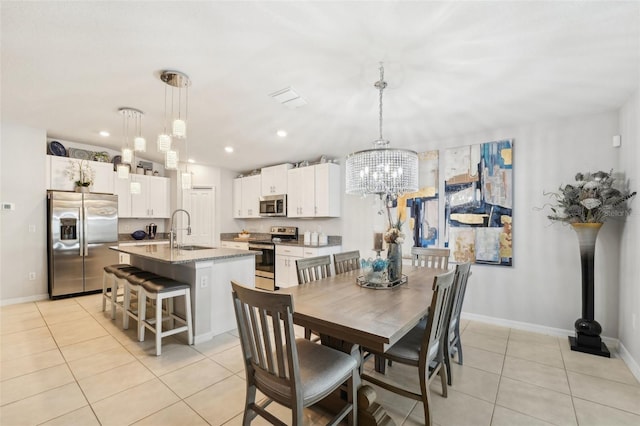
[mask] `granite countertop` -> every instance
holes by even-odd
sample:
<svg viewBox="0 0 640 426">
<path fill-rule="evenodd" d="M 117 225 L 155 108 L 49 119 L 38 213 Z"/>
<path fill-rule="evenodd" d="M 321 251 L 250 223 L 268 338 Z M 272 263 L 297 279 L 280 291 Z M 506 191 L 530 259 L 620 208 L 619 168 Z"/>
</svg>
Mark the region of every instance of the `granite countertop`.
<svg viewBox="0 0 640 426">
<path fill-rule="evenodd" d="M 169 233 L 158 233 L 154 239 L 151 239 L 147 236 L 141 240 L 137 240 L 132 237 L 131 234 L 118 234 L 118 243 L 141 243 L 162 242 L 169 241 Z"/>
<path fill-rule="evenodd" d="M 328 236 L 328 243 L 320 245 L 321 244 L 305 244 L 303 238 L 293 241 L 288 241 L 274 242 L 275 245 L 295 246 L 300 247 L 323 247 L 338 246 L 342 244 L 342 236 Z M 254 237 L 253 234 L 248 238 L 240 238 L 235 234 L 221 234 L 221 241 L 245 242 L 258 241 L 262 241 L 270 239 L 270 234 L 264 234 L 264 236 Z M 233 235 L 236 235 L 234 238 Z"/>
<path fill-rule="evenodd" d="M 165 263 L 180 264 L 212 260 L 219 260 L 247 256 L 254 256 L 259 252 L 244 250 L 221 248 L 211 248 L 194 250 L 170 249 L 169 245 L 161 244 L 143 244 L 134 246 L 128 245 L 111 246 L 110 249 L 121 252 Z"/>
</svg>

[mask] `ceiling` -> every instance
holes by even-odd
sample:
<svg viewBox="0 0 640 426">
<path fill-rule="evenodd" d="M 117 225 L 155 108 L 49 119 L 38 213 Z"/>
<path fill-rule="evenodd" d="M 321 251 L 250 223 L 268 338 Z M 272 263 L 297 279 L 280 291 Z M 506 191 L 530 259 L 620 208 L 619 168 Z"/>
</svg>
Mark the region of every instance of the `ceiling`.
<svg viewBox="0 0 640 426">
<path fill-rule="evenodd" d="M 372 86 L 379 78 L 379 62 L 383 60 L 388 87 L 384 92 L 384 137 L 395 147 L 427 151 L 439 140 L 478 131 L 609 110 L 621 106 L 638 87 L 640 78 L 640 2 L 591 1 L 587 2 L 346 2 L 273 2 L 137 1 L 47 2 L 2 1 L 2 120 L 46 129 L 49 137 L 120 149 L 122 142 L 122 121 L 118 107 L 133 107 L 144 111 L 143 132 L 150 146 L 144 158 L 162 162 L 162 157 L 155 152 L 155 140 L 163 125 L 165 84 L 158 77 L 163 69 L 179 70 L 190 76 L 187 153 L 199 163 L 242 171 L 287 161 L 317 160 L 321 155 L 340 159 L 350 152 L 369 148 L 378 135 L 378 91 Z M 305 106 L 293 110 L 276 102 L 268 94 L 291 86 L 308 102 Z M 288 131 L 286 139 L 276 136 L 278 128 Z M 104 128 L 112 133 L 107 139 L 97 135 Z M 225 146 L 234 146 L 235 152 L 227 155 Z"/>
</svg>

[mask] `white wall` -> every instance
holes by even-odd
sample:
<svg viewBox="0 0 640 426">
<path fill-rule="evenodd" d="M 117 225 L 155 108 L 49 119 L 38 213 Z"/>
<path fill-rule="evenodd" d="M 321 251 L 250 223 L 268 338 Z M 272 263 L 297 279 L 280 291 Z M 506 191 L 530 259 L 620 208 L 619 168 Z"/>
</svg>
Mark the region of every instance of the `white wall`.
<svg viewBox="0 0 640 426">
<path fill-rule="evenodd" d="M 640 276 L 637 263 L 640 258 L 640 196 L 636 196 L 631 202 L 632 214 L 625 220 L 621 242 L 619 305 L 619 339 L 621 344 L 629 353 L 636 363 L 635 369 L 640 368 Z M 623 107 L 620 112 L 620 133 L 622 140 L 622 145 L 620 149 L 620 170 L 625 171 L 625 175 L 631 190 L 640 191 L 640 136 L 640 95 L 637 91 Z M 635 316 L 635 329 L 633 325 L 633 316 Z"/>
<path fill-rule="evenodd" d="M 46 223 L 45 161 L 46 157 L 46 131 L 2 122 L 1 130 L 0 157 L 0 202 L 5 203 L 15 203 L 15 210 L 11 211 L 1 210 L 0 215 L 0 304 L 12 303 L 47 298 Z M 36 272 L 36 280 L 28 280 L 28 272 Z M 31 225 L 35 226 L 35 232 L 28 232 Z"/>
<path fill-rule="evenodd" d="M 548 221 L 545 212 L 536 210 L 547 202 L 542 192 L 556 190 L 560 184 L 571 183 L 578 171 L 620 169 L 618 162 L 618 150 L 611 147 L 611 137 L 619 133 L 617 112 L 612 112 L 497 130 L 425 144 L 424 150 L 438 149 L 510 138 L 514 138 L 514 226 L 513 231 L 514 267 L 473 265 L 464 311 L 475 314 L 563 329 L 572 330 L 574 321 L 581 316 L 581 284 L 579 255 L 577 239 L 570 227 Z M 608 223 L 601 230 L 596 249 L 596 283 L 595 306 L 596 318 L 603 327 L 603 336 L 618 337 L 618 275 L 620 224 Z M 343 240 L 346 246 L 370 253 L 373 222 L 377 216 L 371 206 L 372 200 L 346 195 L 342 225 Z"/>
</svg>

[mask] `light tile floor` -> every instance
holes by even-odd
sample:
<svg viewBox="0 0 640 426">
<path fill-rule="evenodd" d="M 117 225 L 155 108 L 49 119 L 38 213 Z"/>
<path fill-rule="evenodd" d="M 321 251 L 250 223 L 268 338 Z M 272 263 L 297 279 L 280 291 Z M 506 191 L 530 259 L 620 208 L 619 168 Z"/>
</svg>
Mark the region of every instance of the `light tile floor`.
<svg viewBox="0 0 640 426">
<path fill-rule="evenodd" d="M 212 341 L 190 347 L 175 338 L 164 339 L 162 356 L 155 357 L 153 335 L 142 343 L 136 341 L 134 327 L 123 331 L 121 315 L 114 321 L 101 308 L 101 295 L 93 295 L 75 298 L 0 307 L 0 424 L 4 426 L 25 425 L 241 425 L 244 397 L 244 373 L 238 337 L 233 331 L 219 336 Z M 440 396 L 440 383 L 435 379 L 431 387 L 435 423 L 440 426 L 459 425 L 640 425 L 640 385 L 620 358 L 607 359 L 570 351 L 566 337 L 559 338 L 474 322 L 463 321 L 464 366 L 453 363 L 453 384 L 446 399 Z M 378 399 L 398 426 L 424 424 L 422 406 L 416 402 L 377 388 Z M 400 365 L 387 368 L 387 377 L 410 386 L 417 386 L 416 370 Z M 308 425 L 322 424 L 328 417 L 318 410 L 305 410 Z M 274 413 L 288 423 L 289 410 L 272 403 Z M 254 425 L 267 424 L 258 418 Z"/>
</svg>

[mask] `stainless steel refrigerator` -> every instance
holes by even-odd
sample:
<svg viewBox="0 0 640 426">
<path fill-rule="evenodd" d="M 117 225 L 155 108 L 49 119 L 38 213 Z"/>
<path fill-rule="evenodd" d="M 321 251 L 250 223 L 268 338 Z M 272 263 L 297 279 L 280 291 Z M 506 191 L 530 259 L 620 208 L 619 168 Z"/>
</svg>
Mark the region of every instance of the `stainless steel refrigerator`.
<svg viewBox="0 0 640 426">
<path fill-rule="evenodd" d="M 118 235 L 117 195 L 105 194 L 56 191 L 47 191 L 48 233 L 48 277 L 49 293 L 51 298 L 100 291 L 102 287 L 103 266 L 117 263 L 118 257 L 117 252 L 109 249 L 110 246 L 117 245 Z"/>
</svg>

